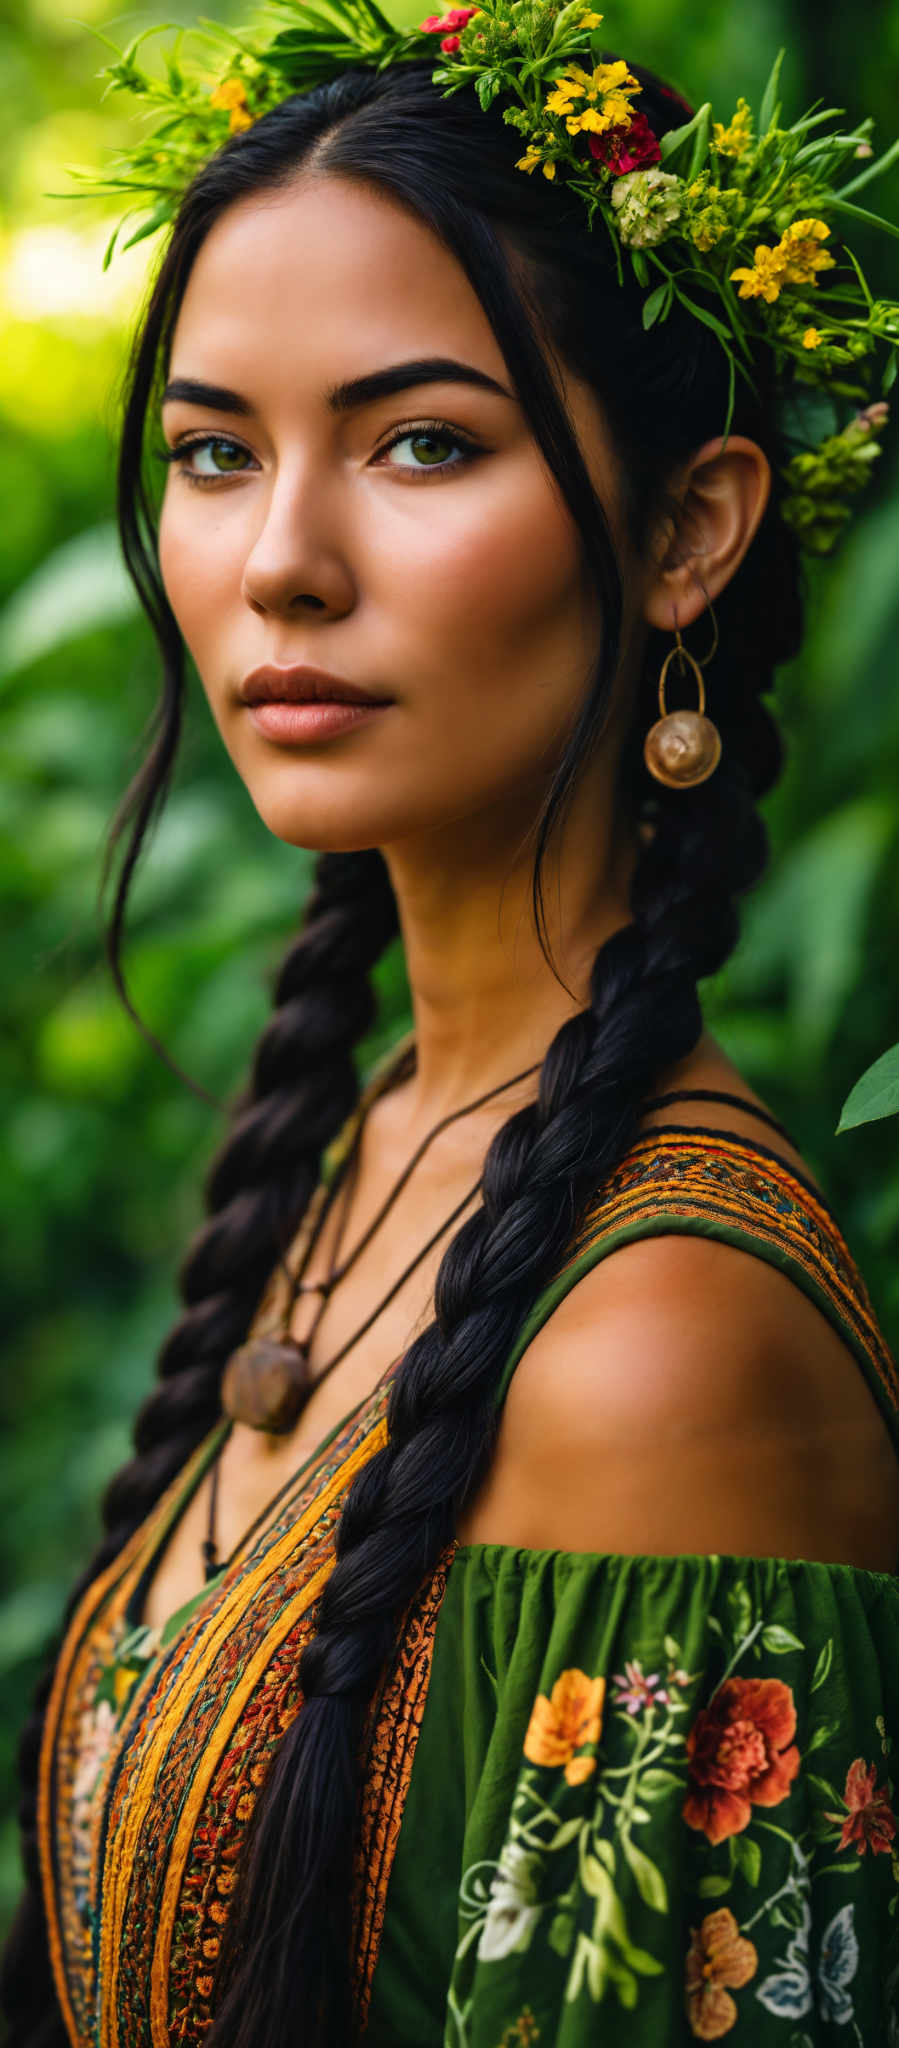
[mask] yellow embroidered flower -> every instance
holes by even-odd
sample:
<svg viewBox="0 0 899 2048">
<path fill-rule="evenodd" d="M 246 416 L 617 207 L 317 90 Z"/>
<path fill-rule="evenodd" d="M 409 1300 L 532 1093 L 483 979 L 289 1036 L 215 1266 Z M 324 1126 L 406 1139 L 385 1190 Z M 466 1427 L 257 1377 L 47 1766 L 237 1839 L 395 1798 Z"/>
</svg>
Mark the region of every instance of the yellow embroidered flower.
<svg viewBox="0 0 899 2048">
<path fill-rule="evenodd" d="M 229 133 L 247 130 L 254 123 L 246 101 L 245 90 L 240 80 L 233 77 L 222 82 L 211 95 L 210 102 L 211 107 L 217 110 L 228 110 L 230 115 L 229 122 Z"/>
<path fill-rule="evenodd" d="M 600 1676 L 592 1680 L 581 1670 L 573 1668 L 561 1673 L 549 1698 L 541 1694 L 535 1701 L 524 1742 L 524 1753 L 530 1762 L 553 1767 L 564 1764 L 566 1781 L 572 1785 L 582 1784 L 595 1768 L 595 1757 L 575 1756 L 575 1750 L 599 1741 L 605 1693 L 605 1679 Z"/>
<path fill-rule="evenodd" d="M 738 99 L 737 109 L 730 123 L 726 126 L 718 122 L 713 122 L 713 144 L 718 153 L 738 158 L 742 156 L 751 145 L 752 112 L 745 98 Z"/>
<path fill-rule="evenodd" d="M 794 222 L 781 237 L 777 252 L 783 259 L 785 281 L 791 283 L 816 283 L 818 270 L 835 267 L 835 259 L 818 245 L 829 237 L 830 229 L 823 221 L 812 218 Z"/>
<path fill-rule="evenodd" d="M 631 96 L 641 90 L 639 81 L 632 76 L 623 60 L 597 65 L 591 73 L 573 62 L 555 85 L 546 102 L 547 111 L 565 119 L 567 131 L 571 135 L 581 132 L 604 133 L 610 128 L 630 121 L 632 117 Z M 572 108 L 572 101 L 582 100 L 584 104 L 578 112 Z"/>
<path fill-rule="evenodd" d="M 730 281 L 738 283 L 740 299 L 763 297 L 767 303 L 775 303 L 786 280 L 784 264 L 780 249 L 761 244 L 756 247 L 752 267 L 742 266 L 730 273 Z"/>
<path fill-rule="evenodd" d="M 802 347 L 808 350 L 814 350 L 821 344 L 821 336 L 817 328 L 813 326 L 809 326 L 804 332 L 802 338 Z"/>
<path fill-rule="evenodd" d="M 135 1667 L 119 1666 L 114 1673 L 113 1688 L 115 1704 L 118 1709 L 127 1701 L 138 1673 Z"/>
</svg>

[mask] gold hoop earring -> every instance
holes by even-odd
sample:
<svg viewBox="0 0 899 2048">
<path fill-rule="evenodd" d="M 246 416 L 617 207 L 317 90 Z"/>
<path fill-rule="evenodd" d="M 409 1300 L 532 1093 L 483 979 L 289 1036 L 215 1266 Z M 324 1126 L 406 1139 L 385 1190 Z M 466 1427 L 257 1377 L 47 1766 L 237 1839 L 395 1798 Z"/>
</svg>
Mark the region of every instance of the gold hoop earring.
<svg viewBox="0 0 899 2048">
<path fill-rule="evenodd" d="M 671 788 L 692 787 L 702 783 L 713 773 L 721 757 L 722 743 L 717 727 L 705 715 L 705 688 L 699 663 L 683 644 L 679 629 L 675 628 L 676 643 L 666 656 L 659 679 L 659 704 L 661 716 L 647 733 L 644 743 L 644 759 L 646 767 L 656 780 Z M 697 712 L 687 709 L 666 713 L 665 688 L 669 667 L 675 658 L 683 671 L 688 666 L 692 669 L 698 686 L 699 704 Z"/>
</svg>

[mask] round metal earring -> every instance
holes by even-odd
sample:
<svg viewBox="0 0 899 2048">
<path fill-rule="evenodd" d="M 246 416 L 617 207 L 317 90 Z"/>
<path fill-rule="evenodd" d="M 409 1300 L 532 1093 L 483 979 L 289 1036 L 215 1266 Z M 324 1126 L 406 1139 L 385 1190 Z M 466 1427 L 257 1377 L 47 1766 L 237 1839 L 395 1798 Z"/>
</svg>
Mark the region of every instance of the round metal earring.
<svg viewBox="0 0 899 2048">
<path fill-rule="evenodd" d="M 684 647 L 679 629 L 675 628 L 676 643 L 665 658 L 659 680 L 659 703 L 661 716 L 646 734 L 643 751 L 646 767 L 656 780 L 671 788 L 693 787 L 705 781 L 714 771 L 721 757 L 722 743 L 717 727 L 705 715 L 705 690 L 699 661 Z M 681 709 L 670 713 L 666 711 L 665 688 L 669 667 L 676 658 L 683 672 L 689 665 L 697 682 L 699 700 L 698 710 Z"/>
</svg>

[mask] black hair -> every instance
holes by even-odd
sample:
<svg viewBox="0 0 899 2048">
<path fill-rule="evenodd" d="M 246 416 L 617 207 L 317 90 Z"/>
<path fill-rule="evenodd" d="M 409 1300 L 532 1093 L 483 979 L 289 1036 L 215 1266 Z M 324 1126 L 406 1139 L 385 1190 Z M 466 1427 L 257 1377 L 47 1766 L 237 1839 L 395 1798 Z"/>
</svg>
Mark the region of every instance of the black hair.
<svg viewBox="0 0 899 2048">
<path fill-rule="evenodd" d="M 597 951 L 587 1004 L 560 1029 L 544 1054 L 536 1099 L 506 1120 L 484 1157 L 482 1205 L 455 1234 L 438 1269 L 434 1321 L 410 1346 L 390 1392 L 387 1444 L 353 1481 L 337 1535 L 337 1560 L 298 1670 L 304 1706 L 285 1736 L 256 1804 L 219 1962 L 208 2048 L 287 2048 L 303 2011 L 306 2043 L 347 2043 L 353 2034 L 348 1900 L 357 1808 L 356 1758 L 365 1710 L 407 1604 L 433 1568 L 492 1454 L 496 1381 L 528 1306 L 557 1270 L 585 1210 L 632 1142 L 658 1074 L 693 1050 L 703 1030 L 697 982 L 722 967 L 739 937 L 738 899 L 764 872 L 769 841 L 756 805 L 782 769 L 782 740 L 763 696 L 802 636 L 796 544 L 780 516 L 776 486 L 757 535 L 717 606 L 719 641 L 707 707 L 722 735 L 722 761 L 705 784 L 673 791 L 651 780 L 642 758 L 643 735 L 658 715 L 657 676 L 666 641 L 651 631 L 635 675 L 616 797 L 640 831 L 629 922 Z M 160 643 L 165 680 L 149 752 L 114 821 L 109 851 L 125 839 L 107 940 L 114 977 L 130 1008 L 120 962 L 126 895 L 139 853 L 172 780 L 184 687 L 184 648 L 158 572 L 153 497 L 144 465 L 147 416 L 158 396 L 190 267 L 210 228 L 237 199 L 283 187 L 301 166 L 384 190 L 426 224 L 461 264 L 488 317 L 531 431 L 577 526 L 604 623 L 594 674 L 535 821 L 534 913 L 542 943 L 541 865 L 588 754 L 604 731 L 621 656 L 625 593 L 609 526 L 552 372 L 557 359 L 596 391 L 620 465 L 631 545 L 645 548 L 676 465 L 725 427 L 727 364 L 714 333 L 676 308 L 666 323 L 643 330 L 643 295 L 628 271 L 619 283 L 605 232 L 587 233 L 583 204 L 545 179 L 515 169 L 522 138 L 467 90 L 443 98 L 426 63 L 357 69 L 285 101 L 232 141 L 201 171 L 185 197 L 136 341 L 128 377 L 119 473 L 119 519 L 125 559 Z M 108 1486 L 104 1539 L 77 1592 L 114 1556 L 219 1416 L 219 1379 L 317 1185 L 322 1153 L 359 1099 L 354 1051 L 376 1016 L 370 970 L 398 930 L 396 903 L 380 852 L 321 853 L 302 927 L 278 974 L 272 1013 L 206 1188 L 208 1213 L 179 1275 L 185 1309 L 161 1348 L 157 1385 L 138 1413 L 133 1458 Z M 65 2039 L 49 1973 L 34 1844 L 34 1784 L 46 1680 L 21 1746 L 27 1891 L 6 1957 L 6 1998 L 17 2044 L 54 2048 Z M 734 424 L 779 461 L 769 364 L 758 355 L 754 387 L 739 386 Z M 683 120 L 683 103 L 639 65 L 641 110 L 658 136 Z"/>
</svg>

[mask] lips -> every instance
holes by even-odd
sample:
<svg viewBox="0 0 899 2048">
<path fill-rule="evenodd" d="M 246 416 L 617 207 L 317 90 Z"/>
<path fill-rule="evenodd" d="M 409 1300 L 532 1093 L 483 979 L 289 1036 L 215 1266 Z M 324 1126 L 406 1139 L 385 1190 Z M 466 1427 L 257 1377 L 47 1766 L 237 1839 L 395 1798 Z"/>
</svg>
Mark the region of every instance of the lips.
<svg viewBox="0 0 899 2048">
<path fill-rule="evenodd" d="M 279 667 L 270 664 L 261 666 L 249 673 L 240 686 L 240 698 L 248 705 L 281 702 L 300 704 L 324 702 L 366 705 L 384 704 L 392 701 L 331 674 L 306 666 Z"/>
</svg>

